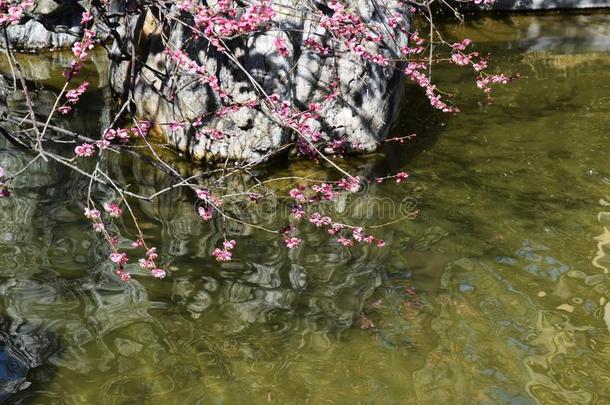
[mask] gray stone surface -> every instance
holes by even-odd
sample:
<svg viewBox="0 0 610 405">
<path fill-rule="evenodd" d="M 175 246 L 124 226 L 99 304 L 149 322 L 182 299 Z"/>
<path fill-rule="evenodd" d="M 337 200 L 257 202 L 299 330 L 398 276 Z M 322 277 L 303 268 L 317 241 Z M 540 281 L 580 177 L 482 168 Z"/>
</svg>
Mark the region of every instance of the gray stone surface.
<svg viewBox="0 0 610 405">
<path fill-rule="evenodd" d="M 61 49 L 68 49 L 79 39 L 78 34 L 81 30 L 80 22 L 81 14 L 84 9 L 80 2 L 73 0 L 38 0 L 31 12 L 33 18 L 24 16 L 20 24 L 7 26 L 7 34 L 10 46 L 14 49 L 33 52 Z M 0 48 L 6 48 L 7 44 L 4 35 L 0 35 Z M 47 29 L 54 26 L 54 29 Z"/>
<path fill-rule="evenodd" d="M 268 94 L 276 94 L 300 109 L 305 109 L 310 102 L 319 102 L 328 94 L 331 82 L 338 81 L 341 96 L 334 106 L 324 113 L 320 124 L 327 140 L 343 138 L 347 141 L 345 146 L 348 151 L 373 151 L 386 135 L 400 97 L 402 74 L 398 71 L 399 63 L 385 67 L 366 63 L 357 56 L 347 53 L 342 46 L 337 47 L 334 55 L 323 57 L 304 46 L 303 41 L 309 37 L 331 44 L 330 35 L 294 10 L 291 16 L 278 15 L 275 21 L 290 34 L 277 30 L 264 31 L 228 41 L 228 46 L 246 70 Z M 243 109 L 220 118 L 212 117 L 203 122 L 206 127 L 216 128 L 231 135 L 219 141 L 212 141 L 204 137 L 197 141 L 194 129 L 187 125 L 182 129 L 172 131 L 167 124 L 171 122 L 187 123 L 202 115 L 215 111 L 222 102 L 206 85 L 199 83 L 194 75 L 180 74 L 169 80 L 163 76 L 175 67 L 163 53 L 164 47 L 150 15 L 140 17 L 140 26 L 145 29 L 131 31 L 135 37 L 146 37 L 137 51 L 147 65 L 164 74 L 145 68 L 136 71 L 133 94 L 139 114 L 152 120 L 162 128 L 165 138 L 179 150 L 187 153 L 195 161 L 210 161 L 227 159 L 249 161 L 267 160 L 286 143 L 295 141 L 295 134 L 278 123 L 276 116 L 265 108 Z M 217 75 L 223 88 L 236 102 L 244 102 L 258 97 L 244 73 L 232 62 L 209 46 L 205 39 L 190 42 L 186 52 L 195 61 Z M 398 30 L 382 26 L 382 20 L 396 14 L 402 15 L 406 21 L 410 21 L 403 4 L 395 0 L 377 3 L 366 0 L 355 2 L 355 12 L 366 22 L 393 32 L 396 41 L 389 40 L 383 48 L 370 48 L 373 53 L 380 53 L 390 58 L 398 57 L 397 47 L 407 45 L 407 36 Z M 115 91 L 122 92 L 126 87 L 130 69 L 127 61 L 111 67 L 111 81 Z M 187 29 L 177 24 L 170 37 L 170 42 L 176 50 L 189 36 Z M 278 34 L 286 40 L 290 52 L 287 57 L 279 56 L 272 43 Z M 276 10 L 279 4 L 298 8 L 299 0 L 272 1 Z M 181 88 L 173 101 L 167 98 L 170 88 Z"/>
<path fill-rule="evenodd" d="M 497 0 L 494 4 L 482 7 L 484 9 L 489 10 L 493 10 L 510 11 L 514 10 L 518 11 L 537 10 L 571 9 L 610 8 L 610 0 Z M 481 7 L 469 6 L 467 8 L 480 10 Z"/>
</svg>

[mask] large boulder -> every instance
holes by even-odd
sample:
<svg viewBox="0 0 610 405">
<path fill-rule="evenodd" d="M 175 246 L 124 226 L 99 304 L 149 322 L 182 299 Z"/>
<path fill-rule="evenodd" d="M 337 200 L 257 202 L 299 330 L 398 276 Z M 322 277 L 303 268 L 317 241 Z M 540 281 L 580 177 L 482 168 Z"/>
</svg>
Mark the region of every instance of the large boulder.
<svg viewBox="0 0 610 405">
<path fill-rule="evenodd" d="M 339 96 L 324 112 L 321 119 L 308 122 L 313 131 L 322 133 L 322 144 L 342 140 L 341 152 L 373 151 L 385 137 L 395 114 L 402 87 L 400 48 L 407 45 L 410 16 L 405 5 L 398 0 L 390 0 L 380 3 L 363 0 L 356 1 L 349 10 L 384 36 L 380 43 L 367 42 L 366 47 L 373 54 L 380 54 L 392 61 L 386 66 L 368 62 L 334 39 L 332 35 L 316 21 L 321 15 L 333 16 L 333 12 L 326 1 L 317 2 L 317 16 L 305 10 L 303 2 L 296 0 L 272 0 L 271 7 L 275 10 L 291 10 L 290 14 L 277 11 L 271 28 L 258 30 L 249 34 L 223 39 L 236 60 L 219 51 L 205 38 L 193 36 L 191 17 L 175 8 L 170 9 L 170 17 L 162 21 L 181 20 L 183 24 L 162 22 L 153 10 L 129 19 L 121 34 L 130 41 L 140 61 L 134 67 L 126 57 L 111 66 L 111 83 L 115 92 L 125 96 L 130 92 L 138 114 L 154 121 L 166 141 L 195 161 L 237 160 L 250 162 L 266 160 L 298 139 L 294 130 L 279 122 L 277 115 L 263 101 L 253 108 L 240 108 L 220 116 L 213 114 L 226 105 L 227 98 L 221 99 L 211 86 L 197 79 L 197 75 L 179 70 L 166 49 L 183 51 L 193 61 L 218 78 L 222 91 L 226 92 L 234 104 L 263 99 L 250 81 L 255 80 L 265 94 L 278 96 L 280 102 L 286 102 L 296 111 L 305 111 L 310 103 L 321 103 L 330 92 L 332 84 L 336 83 Z M 226 136 L 219 140 L 200 135 L 191 123 L 199 118 L 203 127 L 219 130 Z M 331 49 L 327 56 L 305 45 L 309 38 Z M 277 50 L 275 44 L 278 37 L 287 45 L 284 57 Z M 393 28 L 386 23 L 390 17 L 401 19 L 401 25 Z M 115 43 L 116 61 L 121 52 Z"/>
<path fill-rule="evenodd" d="M 80 22 L 82 13 L 88 4 L 83 0 L 37 0 L 32 8 L 22 19 L 19 24 L 7 26 L 6 31 L 8 43 L 12 49 L 29 52 L 36 52 L 70 48 L 79 39 L 82 28 Z M 0 48 L 6 49 L 7 45 L 5 36 L 0 34 Z"/>
</svg>

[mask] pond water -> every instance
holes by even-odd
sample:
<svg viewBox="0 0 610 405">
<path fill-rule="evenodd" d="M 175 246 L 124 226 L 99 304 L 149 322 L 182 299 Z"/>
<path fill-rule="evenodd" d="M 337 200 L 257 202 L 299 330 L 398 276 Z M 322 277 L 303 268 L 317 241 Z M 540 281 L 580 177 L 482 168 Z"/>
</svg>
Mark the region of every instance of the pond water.
<svg viewBox="0 0 610 405">
<path fill-rule="evenodd" d="M 521 73 L 523 79 L 497 92 L 495 104 L 487 104 L 474 89 L 472 77 L 465 71 L 438 69 L 433 73 L 444 88 L 453 90 L 463 113 L 451 117 L 430 111 L 415 88 L 410 86 L 394 136 L 417 132 L 417 138 L 402 145 L 393 144 L 372 157 L 348 159 L 344 164 L 362 175 L 381 176 L 404 169 L 412 175 L 404 185 L 376 184 L 333 207 L 337 216 L 352 223 L 388 223 L 406 211 L 420 209 L 419 218 L 390 225 L 374 232 L 389 242 L 385 249 L 362 247 L 346 250 L 322 233 L 300 226 L 304 247 L 289 252 L 277 237 L 246 227 L 230 227 L 228 234 L 238 242 L 232 263 L 218 264 L 209 255 L 222 238 L 217 224 L 202 223 L 195 214 L 195 196 L 183 191 L 168 193 L 152 203 L 140 203 L 135 207 L 144 229 L 164 259 L 171 260 L 169 277 L 157 281 L 133 268 L 134 280 L 125 284 L 115 276 L 104 246 L 82 215 L 82 197 L 88 182 L 77 174 L 42 161 L 33 166 L 29 176 L 16 184 L 13 198 L 0 200 L 0 402 L 45 404 L 370 403 L 610 404 L 610 160 L 610 14 L 600 12 L 592 14 L 547 14 L 473 18 L 464 26 L 444 25 L 445 34 L 471 37 L 480 50 L 492 51 L 497 71 Z M 106 163 L 115 175 L 138 190 L 151 192 L 165 187 L 171 181 L 139 161 L 112 157 Z M 99 89 L 85 98 L 86 111 L 77 112 L 77 130 L 94 132 L 107 119 L 105 83 L 96 81 Z M 260 168 L 260 176 L 291 174 L 312 175 L 327 170 L 308 162 Z M 233 208 L 256 223 L 280 226 L 279 207 Z M 0 162 L 8 170 L 17 170 L 29 157 L 1 143 Z M 25 64 L 50 88 L 54 87 L 48 62 L 41 56 Z M 134 230 L 130 224 L 117 223 L 115 229 L 128 247 Z M 101 200 L 112 195 L 101 188 L 95 194 Z M 41 109 L 47 108 L 43 90 L 38 95 Z"/>
</svg>

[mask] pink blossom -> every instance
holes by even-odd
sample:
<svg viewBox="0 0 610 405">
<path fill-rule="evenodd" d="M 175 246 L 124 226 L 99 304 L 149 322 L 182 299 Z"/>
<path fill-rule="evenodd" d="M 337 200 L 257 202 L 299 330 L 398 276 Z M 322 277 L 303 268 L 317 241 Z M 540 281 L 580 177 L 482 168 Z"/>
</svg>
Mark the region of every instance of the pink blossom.
<svg viewBox="0 0 610 405">
<path fill-rule="evenodd" d="M 453 49 L 461 51 L 465 50 L 465 48 L 471 44 L 472 44 L 472 40 L 466 38 L 461 41 L 462 42 L 455 43 L 451 45 Z"/>
<path fill-rule="evenodd" d="M 337 240 L 340 244 L 346 247 L 350 247 L 353 246 L 353 241 L 350 239 L 343 237 L 345 236 L 340 236 Z"/>
<path fill-rule="evenodd" d="M 92 220 L 98 220 L 101 216 L 101 215 L 100 211 L 94 208 L 93 209 L 85 208 L 85 217 Z"/>
<path fill-rule="evenodd" d="M 66 98 L 68 103 L 72 104 L 76 104 L 79 100 L 80 96 L 86 91 L 89 85 L 88 81 L 83 81 L 76 89 L 68 90 L 66 93 Z"/>
<path fill-rule="evenodd" d="M 223 247 L 227 250 L 231 250 L 235 247 L 236 243 L 236 241 L 234 240 L 225 240 L 223 243 Z"/>
<path fill-rule="evenodd" d="M 96 142 L 96 146 L 101 150 L 103 150 L 109 147 L 110 146 L 110 142 L 104 139 Z"/>
<path fill-rule="evenodd" d="M 231 252 L 227 250 L 222 250 L 218 248 L 216 248 L 213 252 L 213 256 L 215 257 L 217 261 L 230 261 L 232 256 Z"/>
<path fill-rule="evenodd" d="M 169 125 L 169 129 L 172 131 L 176 131 L 183 128 L 184 124 L 176 122 L 171 122 L 167 125 Z"/>
<path fill-rule="evenodd" d="M 156 278 L 163 278 L 167 275 L 166 274 L 165 270 L 159 268 L 155 268 L 151 270 L 151 274 Z"/>
<path fill-rule="evenodd" d="M 151 247 L 145 254 L 145 255 L 149 260 L 154 261 L 158 258 L 157 250 L 156 247 Z"/>
<path fill-rule="evenodd" d="M 198 208 L 198 212 L 200 217 L 204 220 L 207 221 L 213 218 L 213 208 L 210 206 L 206 207 L 208 208 L 200 207 Z"/>
<path fill-rule="evenodd" d="M 115 253 L 111 253 L 109 256 L 111 261 L 118 264 L 122 266 L 128 262 L 128 255 L 125 253 L 121 253 L 117 252 Z"/>
<path fill-rule="evenodd" d="M 82 157 L 90 157 L 94 155 L 95 153 L 95 149 L 94 145 L 87 143 L 83 144 L 75 147 L 75 152 L 77 156 Z"/>
<path fill-rule="evenodd" d="M 378 241 L 377 239 L 377 247 L 381 248 L 385 246 L 386 244 L 387 243 L 383 240 L 379 239 Z"/>
<path fill-rule="evenodd" d="M 310 222 L 316 226 L 317 227 L 321 227 L 326 225 L 330 225 L 332 223 L 332 219 L 331 218 L 327 216 L 322 216 L 320 213 L 316 212 L 310 216 Z"/>
<path fill-rule="evenodd" d="M 331 226 L 327 231 L 329 234 L 334 235 L 338 233 L 342 230 L 344 229 L 344 225 L 339 223 L 335 223 L 331 225 Z"/>
<path fill-rule="evenodd" d="M 289 237 L 291 238 L 285 238 L 284 241 L 287 247 L 292 249 L 293 248 L 297 247 L 301 244 L 302 240 L 298 238 L 294 237 Z"/>
<path fill-rule="evenodd" d="M 130 131 L 124 128 L 120 128 L 116 130 L 116 137 L 121 141 L 125 142 L 129 140 L 130 138 Z"/>
<path fill-rule="evenodd" d="M 104 140 L 110 141 L 115 139 L 117 134 L 116 130 L 115 130 L 111 128 L 106 128 L 108 129 L 104 130 L 103 135 Z"/>
<path fill-rule="evenodd" d="M 278 36 L 274 39 L 273 44 L 274 46 L 279 55 L 280 55 L 284 57 L 288 57 L 289 55 L 289 51 L 284 39 L 279 36 Z"/>
<path fill-rule="evenodd" d="M 335 198 L 336 194 L 333 190 L 331 185 L 330 185 L 326 183 L 321 183 L 323 184 L 317 185 L 317 184 L 312 186 L 312 190 L 318 193 L 322 194 L 322 197 L 327 200 L 331 200 Z"/>
<path fill-rule="evenodd" d="M 140 120 L 136 122 L 135 126 L 131 129 L 134 134 L 135 135 L 141 137 L 145 137 L 148 133 L 151 127 L 151 125 L 150 121 L 142 120 Z"/>
<path fill-rule="evenodd" d="M 105 228 L 104 224 L 100 222 L 97 222 L 93 224 L 93 228 L 95 232 L 102 232 L 106 229 Z"/>
<path fill-rule="evenodd" d="M 351 192 L 358 192 L 360 189 L 360 180 L 361 180 L 359 176 L 354 176 L 356 177 L 352 177 L 341 179 L 339 180 L 338 185 L 345 190 Z"/>
<path fill-rule="evenodd" d="M 138 261 L 139 266 L 144 269 L 152 269 L 156 266 L 155 265 L 154 261 L 148 259 L 142 258 L 141 257 Z"/>
<path fill-rule="evenodd" d="M 57 109 L 58 113 L 62 114 L 63 115 L 68 114 L 72 109 L 72 107 L 64 105 L 65 106 L 58 107 Z"/>
<path fill-rule="evenodd" d="M 473 64 L 473 67 L 475 71 L 479 72 L 487 68 L 487 61 L 483 59 L 482 59 L 478 62 Z"/>
<path fill-rule="evenodd" d="M 120 277 L 122 281 L 126 282 L 130 281 L 131 277 L 129 273 L 126 272 L 121 268 L 116 271 L 116 274 Z"/>
<path fill-rule="evenodd" d="M 303 209 L 301 205 L 297 205 L 293 207 L 291 211 L 292 215 L 297 219 L 301 219 L 304 216 L 305 212 Z"/>
<path fill-rule="evenodd" d="M 84 25 L 92 20 L 93 18 L 92 14 L 88 11 L 86 11 L 82 13 L 81 18 L 81 24 Z"/>
<path fill-rule="evenodd" d="M 405 172 L 398 172 L 396 175 L 396 183 L 400 183 L 406 180 L 409 176 L 409 174 Z"/>
<path fill-rule="evenodd" d="M 104 209 L 108 212 L 111 217 L 113 217 L 117 218 L 121 216 L 123 211 L 116 203 L 112 202 L 106 202 L 108 203 L 104 203 Z"/>
<path fill-rule="evenodd" d="M 137 248 L 143 247 L 144 244 L 143 243 L 142 239 L 138 239 L 131 243 L 132 247 Z"/>
<path fill-rule="evenodd" d="M 298 202 L 304 202 L 307 200 L 306 199 L 303 193 L 299 189 L 295 188 L 289 191 L 289 195 L 293 198 Z"/>
</svg>

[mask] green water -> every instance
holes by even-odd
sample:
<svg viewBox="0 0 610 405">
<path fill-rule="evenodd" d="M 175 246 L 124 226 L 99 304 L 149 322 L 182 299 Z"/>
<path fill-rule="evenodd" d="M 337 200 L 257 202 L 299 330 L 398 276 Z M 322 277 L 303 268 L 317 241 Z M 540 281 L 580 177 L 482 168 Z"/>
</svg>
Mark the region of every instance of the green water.
<svg viewBox="0 0 610 405">
<path fill-rule="evenodd" d="M 476 19 L 464 26 L 443 26 L 445 34 L 467 36 L 494 55 L 494 70 L 520 73 L 525 78 L 496 93 L 496 103 L 488 105 L 473 88 L 472 77 L 464 71 L 437 69 L 434 74 L 444 88 L 453 89 L 463 113 L 451 117 L 430 111 L 415 88 L 410 87 L 394 136 L 417 132 L 417 140 L 389 147 L 375 155 L 344 163 L 360 174 L 374 177 L 406 169 L 412 176 L 403 186 L 375 185 L 332 208 L 338 216 L 353 223 L 386 223 L 406 211 L 420 209 L 420 217 L 375 231 L 389 242 L 385 249 L 360 247 L 348 251 L 323 234 L 303 225 L 298 230 L 306 245 L 288 252 L 278 238 L 250 228 L 231 226 L 228 232 L 238 243 L 232 263 L 218 264 L 209 254 L 221 241 L 218 224 L 205 224 L 195 216 L 195 196 L 182 191 L 166 194 L 152 203 L 138 203 L 136 213 L 162 258 L 172 261 L 168 278 L 157 281 L 133 268 L 134 279 L 127 285 L 116 278 L 106 258 L 107 250 L 82 216 L 82 197 L 88 182 L 71 171 L 40 161 L 16 187 L 12 198 L 0 200 L 0 337 L 23 365 L 12 366 L 22 388 L 7 401 L 14 403 L 55 404 L 360 403 L 407 404 L 609 404 L 610 398 L 610 309 L 604 310 L 610 294 L 610 14 L 598 13 L 586 15 L 526 15 Z M 112 157 L 106 163 L 114 175 L 146 194 L 165 187 L 171 181 L 139 161 Z M 94 131 L 104 116 L 104 89 L 98 89 L 85 100 L 90 109 L 78 113 L 77 129 Z M 231 206 L 234 213 L 261 224 L 280 226 L 279 208 Z M 306 161 L 287 167 L 260 168 L 259 175 L 308 174 L 326 170 Z M 28 157 L 1 143 L 0 160 L 7 170 L 16 170 Z M 114 230 L 124 236 L 125 248 L 133 237 L 132 225 L 119 223 Z M 100 188 L 95 194 L 101 201 L 113 195 Z M 238 179 L 226 187 L 240 187 Z"/>
</svg>

